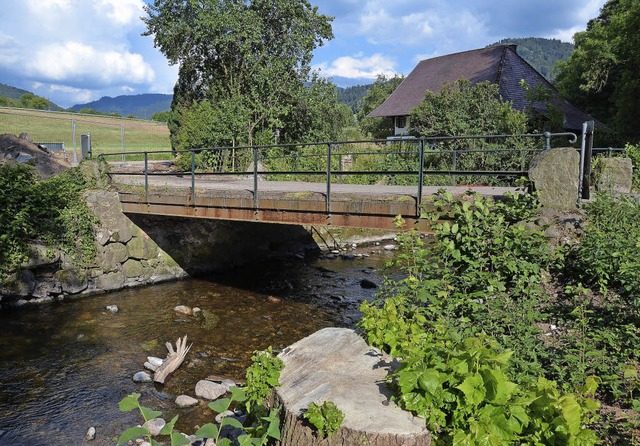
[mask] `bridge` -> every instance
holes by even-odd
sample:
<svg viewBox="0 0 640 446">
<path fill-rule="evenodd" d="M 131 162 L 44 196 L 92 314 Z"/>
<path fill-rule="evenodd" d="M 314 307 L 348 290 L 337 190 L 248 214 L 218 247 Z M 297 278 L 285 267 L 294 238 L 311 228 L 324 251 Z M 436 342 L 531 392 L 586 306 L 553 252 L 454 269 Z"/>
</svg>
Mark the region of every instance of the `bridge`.
<svg viewBox="0 0 640 446">
<path fill-rule="evenodd" d="M 473 137 L 405 139 L 392 142 L 385 140 L 202 149 L 179 152 L 134 152 L 114 154 L 101 154 L 100 158 L 109 160 L 111 181 L 118 188 L 123 211 L 129 213 L 279 223 L 387 229 L 395 229 L 394 220 L 399 214 L 409 224 L 425 230 L 427 224 L 419 218 L 423 205 L 441 188 L 458 195 L 471 191 L 495 198 L 502 197 L 506 191 L 515 191 L 514 180 L 527 175 L 526 166 L 536 153 L 551 146 L 552 140 L 561 138 L 572 143 L 578 139 L 574 133 L 545 134 L 530 135 L 497 135 Z"/>
</svg>

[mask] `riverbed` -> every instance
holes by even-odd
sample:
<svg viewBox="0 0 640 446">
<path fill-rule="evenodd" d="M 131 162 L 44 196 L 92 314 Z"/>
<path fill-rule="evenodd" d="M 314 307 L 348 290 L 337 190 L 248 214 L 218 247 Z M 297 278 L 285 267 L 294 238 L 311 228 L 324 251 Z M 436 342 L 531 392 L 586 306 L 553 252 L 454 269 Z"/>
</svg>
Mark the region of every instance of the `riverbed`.
<svg viewBox="0 0 640 446">
<path fill-rule="evenodd" d="M 179 394 L 193 395 L 196 382 L 213 374 L 241 381 L 254 351 L 272 347 L 279 350 L 321 328 L 329 326 L 354 327 L 360 317 L 358 307 L 362 301 L 373 299 L 377 289 L 361 286 L 363 280 L 380 285 L 383 281 L 382 265 L 392 258 L 392 253 L 379 249 L 368 257 L 354 257 L 352 253 L 313 259 L 291 258 L 253 265 L 222 275 L 211 276 L 0 312 L 0 446 L 39 445 L 114 445 L 120 432 L 143 421 L 138 414 L 118 412 L 118 401 L 132 392 L 142 393 L 142 404 L 162 411 L 165 420 L 179 414 L 178 430 L 192 433 L 197 425 L 211 421 L 212 415 L 204 403 L 189 409 L 178 409 L 173 402 Z M 193 345 L 184 363 L 163 386 L 133 383 L 132 376 L 142 369 L 147 356 L 166 357 L 165 342 L 174 342 L 185 334 Z M 202 308 L 202 313 L 196 317 L 180 315 L 173 310 L 177 305 Z M 96 427 L 96 439 L 90 442 L 83 440 L 88 427 Z M 120 310 L 115 314 L 105 308 L 115 304 Z"/>
</svg>

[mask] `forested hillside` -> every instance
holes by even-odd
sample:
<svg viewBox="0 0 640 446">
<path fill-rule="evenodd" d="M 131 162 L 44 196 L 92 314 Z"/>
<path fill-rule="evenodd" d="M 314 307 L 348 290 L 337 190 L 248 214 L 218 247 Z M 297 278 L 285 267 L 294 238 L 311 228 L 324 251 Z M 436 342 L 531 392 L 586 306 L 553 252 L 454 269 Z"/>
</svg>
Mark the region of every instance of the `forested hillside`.
<svg viewBox="0 0 640 446">
<path fill-rule="evenodd" d="M 343 103 L 349 106 L 355 114 L 359 111 L 361 104 L 361 99 L 366 95 L 370 88 L 371 88 L 372 84 L 366 85 L 359 85 L 343 88 L 338 86 L 338 98 L 339 102 Z"/>
<path fill-rule="evenodd" d="M 127 116 L 131 115 L 145 119 L 150 119 L 153 114 L 169 110 L 171 106 L 172 95 L 166 94 L 142 94 L 138 95 L 123 95 L 115 97 L 103 97 L 98 100 L 83 104 L 78 104 L 71 107 L 71 110 L 79 111 L 83 109 L 91 109 L 106 113 L 116 113 L 122 116 Z"/>
<path fill-rule="evenodd" d="M 516 52 L 551 82 L 555 78 L 554 67 L 559 60 L 567 61 L 573 52 L 574 45 L 556 39 L 536 38 L 532 37 L 530 38 L 509 38 L 503 39 L 489 46 L 507 44 L 518 44 Z"/>
</svg>

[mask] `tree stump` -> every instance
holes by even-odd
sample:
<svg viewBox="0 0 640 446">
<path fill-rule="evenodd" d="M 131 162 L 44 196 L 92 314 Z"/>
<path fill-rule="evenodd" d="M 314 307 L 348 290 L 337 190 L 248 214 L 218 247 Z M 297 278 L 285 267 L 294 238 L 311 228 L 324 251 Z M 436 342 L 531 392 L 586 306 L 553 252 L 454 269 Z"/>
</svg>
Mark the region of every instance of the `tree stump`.
<svg viewBox="0 0 640 446">
<path fill-rule="evenodd" d="M 345 446 L 358 445 L 381 446 L 426 446 L 431 444 L 431 437 L 423 420 L 400 408 L 388 399 L 393 393 L 386 387 L 385 378 L 394 365 L 390 357 L 371 347 L 353 330 L 337 328 L 325 328 L 288 347 L 277 356 L 286 363 L 280 377 L 281 386 L 275 389 L 275 400 L 283 406 L 280 446 Z M 301 417 L 312 401 L 319 405 L 325 401 L 331 401 L 344 413 L 345 419 L 341 428 L 328 438 L 320 438 L 314 428 Z"/>
</svg>

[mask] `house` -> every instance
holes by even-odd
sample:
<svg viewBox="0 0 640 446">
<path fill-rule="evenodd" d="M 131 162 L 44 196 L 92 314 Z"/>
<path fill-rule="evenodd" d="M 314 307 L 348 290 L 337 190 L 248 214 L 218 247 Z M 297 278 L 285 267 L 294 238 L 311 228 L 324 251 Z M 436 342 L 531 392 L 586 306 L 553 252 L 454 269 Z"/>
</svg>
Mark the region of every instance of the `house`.
<svg viewBox="0 0 640 446">
<path fill-rule="evenodd" d="M 447 55 L 421 61 L 385 101 L 366 116 L 371 117 L 388 117 L 394 119 L 395 135 L 406 135 L 410 131 L 410 111 L 423 101 L 427 90 L 438 94 L 445 83 L 452 83 L 461 78 L 466 78 L 474 84 L 486 81 L 497 83 L 503 100 L 510 101 L 515 109 L 530 112 L 530 105 L 525 96 L 526 92 L 521 84 L 522 80 L 530 87 L 542 86 L 557 94 L 555 87 L 516 52 L 516 45 L 499 45 Z M 564 113 L 564 127 L 565 131 L 581 132 L 583 122 L 594 119 L 558 95 L 554 105 Z M 548 115 L 545 105 L 541 103 L 534 103 L 533 109 L 544 116 Z"/>
</svg>

